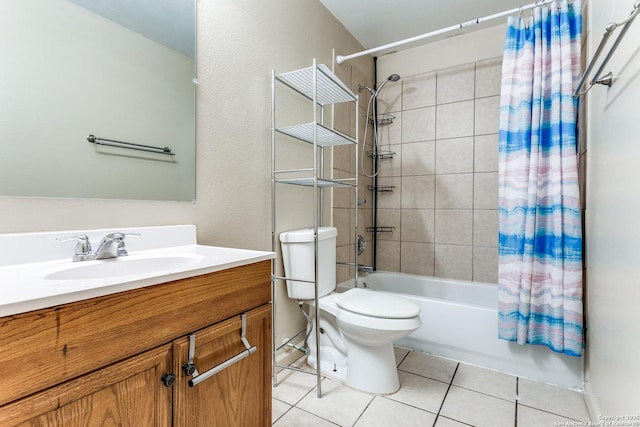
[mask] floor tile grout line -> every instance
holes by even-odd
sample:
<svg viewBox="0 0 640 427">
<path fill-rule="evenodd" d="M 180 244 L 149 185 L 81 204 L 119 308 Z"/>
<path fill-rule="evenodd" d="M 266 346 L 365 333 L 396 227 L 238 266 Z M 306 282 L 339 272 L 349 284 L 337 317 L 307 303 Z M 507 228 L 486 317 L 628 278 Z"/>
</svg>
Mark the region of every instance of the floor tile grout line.
<svg viewBox="0 0 640 427">
<path fill-rule="evenodd" d="M 317 385 L 315 385 L 305 393 L 291 406 L 293 406 L 297 407 L 298 404 L 312 392 L 317 389 Z M 321 383 L 322 382 L 323 382 L 326 377 L 322 377 Z"/>
<path fill-rule="evenodd" d="M 413 350 L 408 350 L 400 362 L 397 362 L 396 367 L 398 370 L 399 368 L 399 367 L 409 355 Z M 404 348 L 403 350 L 405 350 Z"/>
<path fill-rule="evenodd" d="M 398 404 L 412 408 L 419 410 L 423 412 L 426 412 L 430 414 L 437 415 L 437 414 L 424 408 L 407 403 L 403 401 L 397 400 L 392 398 L 393 394 L 389 395 L 375 395 L 385 399 L 386 399 Z"/>
<path fill-rule="evenodd" d="M 463 425 L 471 427 L 475 427 L 475 425 L 471 424 L 445 416 L 438 416 L 438 419 L 442 418 L 443 419 L 450 420 Z"/>
<path fill-rule="evenodd" d="M 444 381 L 444 380 L 431 377 L 424 375 L 419 374 L 414 372 L 408 371 L 402 369 L 398 369 L 398 371 L 411 375 L 430 380 L 445 384 L 450 384 L 451 381 Z"/>
<path fill-rule="evenodd" d="M 517 427 L 518 421 L 518 416 L 519 396 L 519 377 L 516 377 L 516 393 L 515 400 L 514 427 Z"/>
<path fill-rule="evenodd" d="M 517 402 L 517 399 L 513 400 L 508 399 L 503 397 L 496 396 L 496 395 L 481 391 L 472 388 L 464 387 L 460 385 L 454 384 L 451 385 L 474 393 L 475 393 L 501 400 L 507 402 L 512 403 Z"/>
<path fill-rule="evenodd" d="M 273 425 L 278 422 L 279 419 L 285 416 L 286 413 L 290 411 L 293 406 L 288 404 L 287 402 L 283 402 L 284 403 L 288 406 L 287 410 L 282 413 L 279 417 L 274 420 L 273 417 L 273 401 L 274 399 L 278 401 L 278 402 L 282 402 L 283 401 L 279 399 L 274 398 L 276 397 L 271 397 L 271 425 Z"/>
<path fill-rule="evenodd" d="M 340 427 L 345 427 L 335 422 L 318 415 L 314 413 L 299 407 L 295 406 L 295 408 L 308 414 L 334 425 Z"/>
<path fill-rule="evenodd" d="M 367 404 L 355 421 L 352 425 L 353 426 L 355 426 L 362 417 L 366 411 L 370 406 L 376 398 L 379 395 L 373 395 L 373 396 L 369 402 Z"/>
<path fill-rule="evenodd" d="M 445 402 L 448 394 L 451 388 L 457 372 L 459 368 L 460 364 L 461 363 L 457 363 L 453 374 L 446 391 L 444 397 L 438 410 L 432 427 L 435 427 Z"/>
<path fill-rule="evenodd" d="M 524 407 L 530 409 L 546 413 L 547 414 L 559 417 L 578 422 L 583 422 L 588 421 L 590 420 L 582 420 L 574 418 L 570 416 L 554 412 L 525 404 L 518 402 L 518 406 Z"/>
<path fill-rule="evenodd" d="M 278 418 L 274 420 L 272 419 L 271 425 L 275 424 L 277 422 L 287 414 L 291 409 L 295 407 L 295 406 L 287 404 L 289 407 L 288 409 L 281 414 Z"/>
</svg>

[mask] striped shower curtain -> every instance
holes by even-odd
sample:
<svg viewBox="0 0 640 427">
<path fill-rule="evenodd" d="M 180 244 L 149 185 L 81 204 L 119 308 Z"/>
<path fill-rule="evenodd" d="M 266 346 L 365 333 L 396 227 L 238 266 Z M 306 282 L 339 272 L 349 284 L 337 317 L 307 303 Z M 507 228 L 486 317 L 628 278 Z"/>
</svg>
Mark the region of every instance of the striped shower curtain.
<svg viewBox="0 0 640 427">
<path fill-rule="evenodd" d="M 530 19 L 510 16 L 505 44 L 502 74 L 499 151 L 499 338 L 523 344 L 543 344 L 558 352 L 580 357 L 583 349 L 582 278 L 582 238 L 578 175 L 577 130 L 577 101 L 571 96 L 579 80 L 582 21 L 580 0 L 561 0 L 548 6 L 535 8 Z"/>
</svg>

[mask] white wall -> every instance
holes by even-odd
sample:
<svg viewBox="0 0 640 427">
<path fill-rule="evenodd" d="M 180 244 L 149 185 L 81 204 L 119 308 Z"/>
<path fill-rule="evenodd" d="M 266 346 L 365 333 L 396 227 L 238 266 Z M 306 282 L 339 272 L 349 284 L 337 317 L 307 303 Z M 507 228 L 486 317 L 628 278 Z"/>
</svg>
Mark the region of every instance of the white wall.
<svg viewBox="0 0 640 427">
<path fill-rule="evenodd" d="M 640 143 L 638 121 L 638 101 L 640 97 L 640 20 L 636 19 L 604 72 L 612 71 L 617 78 L 612 87 L 596 86 L 582 99 L 587 103 L 587 189 L 586 212 L 587 321 L 586 394 L 595 416 L 602 415 L 611 416 L 629 414 L 640 415 L 640 321 L 640 229 L 637 224 L 640 201 L 637 188 L 640 178 Z M 589 52 L 593 54 L 608 23 L 623 21 L 632 10 L 633 2 L 629 0 L 591 0 L 589 6 Z"/>
<path fill-rule="evenodd" d="M 331 67 L 333 62 L 333 48 L 343 54 L 363 49 L 354 39 L 317 0 L 198 0 L 198 50 L 197 61 L 199 84 L 197 96 L 196 203 L 174 202 L 0 197 L 0 232 L 17 232 L 193 223 L 197 225 L 199 243 L 206 244 L 264 250 L 271 250 L 270 190 L 271 69 L 282 72 L 309 66 L 314 57 Z M 300 192 L 284 198 L 282 229 L 304 226 L 312 224 L 311 205 Z M 300 326 L 296 307 L 278 319 L 283 336 Z M 287 155 L 296 160 L 308 153 L 302 148 L 294 147 Z M 371 74 L 371 58 L 353 61 L 352 65 L 363 64 L 363 70 Z"/>
<path fill-rule="evenodd" d="M 478 29 L 470 33 L 454 36 L 443 40 L 385 55 L 379 57 L 377 63 L 377 74 L 379 78 L 395 73 L 406 76 L 442 69 L 462 64 L 466 64 L 493 57 L 502 56 L 506 29 L 506 24 L 502 24 L 483 29 Z"/>
</svg>

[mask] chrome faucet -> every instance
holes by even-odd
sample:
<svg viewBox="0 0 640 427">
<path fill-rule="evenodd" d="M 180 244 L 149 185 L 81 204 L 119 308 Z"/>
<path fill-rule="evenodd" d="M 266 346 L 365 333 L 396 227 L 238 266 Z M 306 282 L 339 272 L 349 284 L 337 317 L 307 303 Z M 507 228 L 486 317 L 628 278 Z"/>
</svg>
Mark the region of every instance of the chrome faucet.
<svg viewBox="0 0 640 427">
<path fill-rule="evenodd" d="M 83 261 L 115 258 L 128 255 L 124 241 L 126 236 L 140 236 L 140 233 L 129 233 L 115 232 L 107 235 L 102 239 L 95 253 L 93 253 L 87 234 L 57 239 L 62 242 L 77 241 L 74 255 L 71 261 Z"/>
<path fill-rule="evenodd" d="M 95 253 L 95 259 L 103 259 L 116 258 L 121 255 L 127 255 L 126 249 L 124 248 L 124 244 L 125 234 L 118 232 L 106 235 L 101 241 Z M 122 248 L 122 253 L 120 248 Z"/>
<path fill-rule="evenodd" d="M 57 238 L 58 241 L 63 242 L 76 241 L 75 253 L 72 259 L 73 262 L 81 261 L 94 260 L 96 255 L 92 253 L 91 245 L 88 236 L 85 234 L 81 234 L 77 236 L 72 236 L 61 238 Z"/>
</svg>

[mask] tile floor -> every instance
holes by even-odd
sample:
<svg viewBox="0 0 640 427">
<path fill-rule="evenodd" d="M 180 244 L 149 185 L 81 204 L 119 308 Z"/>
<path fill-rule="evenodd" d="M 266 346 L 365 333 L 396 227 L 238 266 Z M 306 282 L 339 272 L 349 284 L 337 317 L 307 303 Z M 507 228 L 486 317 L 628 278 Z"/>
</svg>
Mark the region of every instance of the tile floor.
<svg viewBox="0 0 640 427">
<path fill-rule="evenodd" d="M 378 426 L 389 427 L 412 426 L 458 427 L 462 426 L 493 427 L 505 426 L 530 427 L 577 425 L 576 421 L 585 422 L 590 421 L 582 393 L 551 386 L 505 374 L 468 365 L 414 351 L 395 348 L 401 386 L 398 392 L 387 396 L 372 395 L 351 389 L 329 378 L 324 378 L 322 382 L 323 397 L 319 400 L 316 395 L 316 376 L 291 370 L 284 370 L 278 375 L 279 384 L 273 391 L 273 414 L 272 421 L 274 427 L 291 426 Z"/>
</svg>

